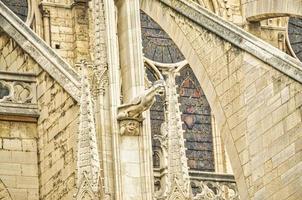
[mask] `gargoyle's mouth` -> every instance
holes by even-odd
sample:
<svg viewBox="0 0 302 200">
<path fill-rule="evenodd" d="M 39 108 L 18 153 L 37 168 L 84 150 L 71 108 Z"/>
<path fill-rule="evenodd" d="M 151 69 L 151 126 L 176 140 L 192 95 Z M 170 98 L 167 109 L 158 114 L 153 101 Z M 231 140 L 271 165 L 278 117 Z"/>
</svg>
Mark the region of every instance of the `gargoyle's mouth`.
<svg viewBox="0 0 302 200">
<path fill-rule="evenodd" d="M 164 95 L 164 93 L 165 92 L 161 91 L 157 93 L 160 95 Z"/>
</svg>

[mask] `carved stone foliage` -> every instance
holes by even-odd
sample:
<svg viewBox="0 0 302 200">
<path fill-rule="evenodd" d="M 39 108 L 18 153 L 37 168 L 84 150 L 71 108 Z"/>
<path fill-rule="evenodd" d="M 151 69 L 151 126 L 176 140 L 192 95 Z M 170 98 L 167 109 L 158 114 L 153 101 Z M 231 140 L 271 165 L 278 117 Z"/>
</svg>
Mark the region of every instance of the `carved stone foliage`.
<svg viewBox="0 0 302 200">
<path fill-rule="evenodd" d="M 0 200 L 12 200 L 12 198 L 9 192 L 4 184 L 0 178 Z"/>
<path fill-rule="evenodd" d="M 193 200 L 240 200 L 238 192 L 238 190 L 235 182 L 228 182 L 208 181 L 192 181 L 191 184 L 193 191 L 194 196 Z"/>
</svg>

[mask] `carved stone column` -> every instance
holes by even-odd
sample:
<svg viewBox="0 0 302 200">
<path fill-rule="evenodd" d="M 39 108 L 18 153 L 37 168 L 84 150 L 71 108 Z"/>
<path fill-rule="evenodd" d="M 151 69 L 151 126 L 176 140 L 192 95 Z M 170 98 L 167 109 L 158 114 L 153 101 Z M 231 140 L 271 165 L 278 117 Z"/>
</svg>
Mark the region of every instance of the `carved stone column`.
<svg viewBox="0 0 302 200">
<path fill-rule="evenodd" d="M 42 11 L 43 25 L 43 36 L 46 43 L 51 46 L 50 27 L 50 12 L 49 10 L 44 8 L 43 10 L 43 7 L 41 13 Z"/>
<path fill-rule="evenodd" d="M 152 199 L 152 180 L 151 141 L 150 134 L 147 127 L 146 122 L 142 122 L 142 116 L 124 116 L 124 118 L 118 115 L 121 133 L 119 137 L 120 163 L 121 189 L 122 199 L 126 200 L 131 199 L 141 200 L 142 199 Z M 127 104 L 129 106 L 130 101 L 143 93 L 145 88 L 144 83 L 144 70 L 141 35 L 139 0 L 120 0 L 116 3 L 118 15 L 118 30 L 120 57 L 122 84 L 122 90 L 123 104 Z"/>
</svg>

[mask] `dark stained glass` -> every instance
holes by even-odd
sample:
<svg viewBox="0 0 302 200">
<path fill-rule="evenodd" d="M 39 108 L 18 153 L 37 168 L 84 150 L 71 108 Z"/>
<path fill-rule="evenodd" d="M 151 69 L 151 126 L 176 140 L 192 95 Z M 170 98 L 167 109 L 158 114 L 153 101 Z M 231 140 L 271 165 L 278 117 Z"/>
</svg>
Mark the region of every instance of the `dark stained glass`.
<svg viewBox="0 0 302 200">
<path fill-rule="evenodd" d="M 152 142 L 152 146 L 153 152 L 157 151 L 161 151 L 160 149 L 161 145 L 158 140 L 154 140 L 153 136 L 156 135 L 160 135 L 161 133 L 161 126 L 164 121 L 164 98 L 159 96 L 156 96 L 156 100 L 154 104 L 152 106 L 150 110 L 151 129 L 152 138 L 153 138 Z M 149 81 L 154 82 L 156 81 L 156 77 L 153 75 L 152 71 L 148 68 L 146 68 L 147 78 L 148 76 Z"/>
<path fill-rule="evenodd" d="M 9 92 L 9 88 L 5 86 L 5 85 L 0 82 L 0 99 L 2 99 L 6 96 L 8 96 L 10 91 Z"/>
<path fill-rule="evenodd" d="M 302 19 L 300 18 L 296 18 L 292 17 L 289 19 L 288 26 L 288 36 L 289 42 L 294 54 L 295 54 L 300 61 L 302 61 Z"/>
<path fill-rule="evenodd" d="M 9 8 L 18 16 L 25 22 L 28 14 L 28 5 L 27 0 L 0 0 L 1 1 Z"/>
<path fill-rule="evenodd" d="M 188 160 L 188 165 L 190 169 L 204 171 L 214 171 L 214 161 L 213 144 L 211 120 L 211 110 L 208 102 L 200 86 L 198 81 L 190 67 L 188 66 L 180 71 L 180 76 L 175 79 L 178 86 L 178 92 L 180 96 L 179 100 L 180 104 L 180 110 L 182 113 L 183 128 L 185 131 L 184 136 L 186 140 L 186 153 Z M 169 36 L 162 30 L 160 26 L 149 17 L 145 13 L 141 12 L 142 35 L 143 49 L 144 55 L 148 58 L 154 61 L 164 63 L 174 63 L 184 60 L 184 57 L 178 48 Z M 150 109 L 151 127 L 152 136 L 161 134 L 161 126 L 165 119 L 164 118 L 165 100 L 161 97 L 157 97 L 156 101 Z M 152 144 L 153 152 L 153 156 L 156 155 L 156 151 L 160 151 L 161 143 L 153 137 Z M 157 79 L 147 67 L 147 76 L 150 81 L 153 82 Z M 153 157 L 154 166 L 158 166 L 158 160 Z"/>
<path fill-rule="evenodd" d="M 211 110 L 208 102 L 199 84 L 199 83 L 192 70 L 189 66 L 187 66 L 181 70 L 180 75 L 176 80 L 178 87 L 180 98 L 179 96 L 180 105 L 181 103 L 180 109 L 182 113 L 183 128 L 185 132 L 184 136 L 186 140 L 186 145 L 185 143 L 187 149 L 186 153 L 188 160 L 188 165 L 190 169 L 204 171 L 215 171 L 214 164 L 213 141 L 212 135 L 211 116 Z"/>
<path fill-rule="evenodd" d="M 178 48 L 172 40 L 162 28 L 153 20 L 147 15 L 143 12 L 141 10 L 141 19 L 143 50 L 144 56 L 152 60 L 163 63 L 175 63 L 184 60 L 184 57 Z"/>
</svg>

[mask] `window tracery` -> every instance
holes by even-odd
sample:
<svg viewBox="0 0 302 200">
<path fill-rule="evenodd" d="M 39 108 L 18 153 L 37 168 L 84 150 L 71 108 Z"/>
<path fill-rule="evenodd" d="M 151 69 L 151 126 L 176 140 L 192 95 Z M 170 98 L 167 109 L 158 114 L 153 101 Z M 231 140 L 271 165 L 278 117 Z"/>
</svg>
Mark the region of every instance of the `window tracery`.
<svg viewBox="0 0 302 200">
<path fill-rule="evenodd" d="M 187 149 L 186 153 L 188 160 L 188 165 L 192 170 L 210 171 L 214 171 L 214 159 L 212 133 L 211 122 L 211 110 L 206 98 L 193 72 L 189 66 L 187 66 L 180 71 L 180 76 L 176 80 L 176 84 L 179 88 L 178 92 L 180 97 L 179 96 L 180 109 L 182 113 L 183 129 L 185 131 L 186 145 Z M 162 30 L 160 26 L 149 17 L 145 13 L 141 12 L 143 51 L 147 58 L 153 61 L 161 63 L 175 63 L 184 60 L 184 57 L 178 48 L 169 36 Z M 161 127 L 164 121 L 165 99 L 158 97 L 151 109 L 150 113 L 151 121 L 151 130 L 152 136 L 161 134 Z M 158 77 L 157 78 L 147 66 L 146 71 L 148 80 L 152 82 L 156 81 Z M 153 151 L 161 147 L 159 141 L 152 139 Z M 173 48 L 173 54 L 169 54 L 166 52 L 171 52 Z"/>
<path fill-rule="evenodd" d="M 288 45 L 292 55 L 299 59 L 301 62 L 302 60 L 302 19 L 300 18 L 290 17 L 289 20 L 287 30 L 288 39 L 287 40 L 289 45 Z"/>
<path fill-rule="evenodd" d="M 169 36 L 163 31 L 159 25 L 143 12 L 141 10 L 141 24 L 143 48 L 143 52 L 145 56 L 146 57 L 154 61 L 164 63 L 175 63 L 184 60 L 184 57 L 178 48 Z"/>
</svg>

